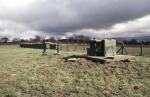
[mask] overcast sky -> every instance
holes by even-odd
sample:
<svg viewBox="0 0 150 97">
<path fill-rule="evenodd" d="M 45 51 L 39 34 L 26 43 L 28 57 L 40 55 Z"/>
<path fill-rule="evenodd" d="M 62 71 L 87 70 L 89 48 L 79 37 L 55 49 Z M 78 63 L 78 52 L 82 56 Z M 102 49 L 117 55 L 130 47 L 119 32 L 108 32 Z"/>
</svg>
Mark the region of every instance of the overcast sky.
<svg viewBox="0 0 150 97">
<path fill-rule="evenodd" d="M 28 38 L 32 37 L 36 35 L 41 35 L 46 37 L 51 35 L 60 36 L 67 36 L 75 34 L 91 35 L 93 37 L 116 37 L 139 36 L 146 36 L 150 35 L 150 0 L 0 0 L 0 37 L 15 37 Z"/>
</svg>

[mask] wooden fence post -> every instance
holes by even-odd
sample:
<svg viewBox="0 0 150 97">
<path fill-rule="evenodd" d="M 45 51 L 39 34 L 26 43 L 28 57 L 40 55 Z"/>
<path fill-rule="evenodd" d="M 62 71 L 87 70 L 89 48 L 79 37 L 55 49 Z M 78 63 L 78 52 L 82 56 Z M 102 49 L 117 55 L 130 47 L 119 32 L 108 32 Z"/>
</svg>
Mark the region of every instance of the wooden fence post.
<svg viewBox="0 0 150 97">
<path fill-rule="evenodd" d="M 57 42 L 57 54 L 59 54 L 59 42 Z"/>
<path fill-rule="evenodd" d="M 75 46 L 74 51 L 78 50 L 77 49 L 77 40 L 75 38 Z"/>
<path fill-rule="evenodd" d="M 63 43 L 60 44 L 60 49 L 63 50 L 62 45 L 63 47 Z"/>
<path fill-rule="evenodd" d="M 69 51 L 69 40 L 67 40 L 67 51 Z"/>
<path fill-rule="evenodd" d="M 122 56 L 124 53 L 124 43 L 122 43 L 121 52 Z"/>
<path fill-rule="evenodd" d="M 86 49 L 86 43 L 84 38 L 84 52 Z"/>
<path fill-rule="evenodd" d="M 143 56 L 143 41 L 141 42 L 140 51 L 140 56 Z"/>
</svg>

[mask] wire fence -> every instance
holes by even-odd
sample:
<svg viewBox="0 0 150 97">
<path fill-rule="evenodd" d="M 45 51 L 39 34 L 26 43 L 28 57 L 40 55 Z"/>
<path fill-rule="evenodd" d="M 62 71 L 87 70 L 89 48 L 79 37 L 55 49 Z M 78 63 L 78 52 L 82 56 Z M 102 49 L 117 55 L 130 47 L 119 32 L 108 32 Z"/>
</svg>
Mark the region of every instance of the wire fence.
<svg viewBox="0 0 150 97">
<path fill-rule="evenodd" d="M 61 51 L 65 51 L 72 52 L 73 51 L 86 53 L 87 52 L 87 48 L 89 48 L 89 44 L 85 43 L 87 44 L 81 43 L 82 44 L 76 43 L 59 43 L 59 50 Z M 129 55 L 133 55 L 137 56 L 141 55 L 141 44 L 125 44 L 124 46 L 127 51 Z M 150 56 L 150 45 L 143 45 L 142 48 L 142 55 L 145 56 Z M 117 44 L 117 52 L 121 47 L 121 45 L 119 44 Z M 117 53 L 120 54 L 122 53 Z M 125 52 L 124 54 L 126 54 Z"/>
<path fill-rule="evenodd" d="M 146 56 L 150 56 L 150 45 L 143 44 L 141 47 L 141 44 L 124 44 L 124 46 L 130 56 L 131 55 L 139 56 L 141 55 Z M 86 53 L 87 52 L 87 48 L 91 47 L 89 45 L 91 44 L 87 43 L 71 43 L 67 42 L 69 43 L 59 43 L 59 49 L 58 47 L 59 51 L 62 51 L 73 52 L 77 52 Z M 0 43 L 0 45 L 19 45 L 19 43 Z M 117 51 L 121 48 L 121 44 L 117 44 L 117 48 L 116 52 Z M 142 46 L 142 51 L 141 49 Z M 120 54 L 122 53 L 117 53 Z M 125 52 L 124 54 L 126 54 Z"/>
</svg>

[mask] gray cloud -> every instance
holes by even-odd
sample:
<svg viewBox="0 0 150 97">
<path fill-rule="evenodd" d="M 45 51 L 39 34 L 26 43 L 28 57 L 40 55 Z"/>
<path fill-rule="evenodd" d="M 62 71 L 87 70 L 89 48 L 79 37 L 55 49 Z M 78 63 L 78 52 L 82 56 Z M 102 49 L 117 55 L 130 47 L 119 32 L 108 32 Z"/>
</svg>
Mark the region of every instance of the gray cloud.
<svg viewBox="0 0 150 97">
<path fill-rule="evenodd" d="M 5 20 L 8 22 L 13 23 L 10 25 L 9 23 L 5 23 L 5 28 L 0 25 L 1 33 L 3 29 L 12 30 L 12 25 L 13 27 L 13 31 L 16 31 L 16 33 L 20 33 L 26 31 L 35 31 L 49 33 L 58 35 L 63 34 L 67 32 L 76 32 L 83 29 L 107 29 L 118 23 L 130 21 L 143 17 L 149 14 L 150 14 L 150 0 L 23 0 L 0 0 L 0 21 L 4 21 Z M 11 1 L 15 2 L 14 3 L 10 2 Z"/>
</svg>

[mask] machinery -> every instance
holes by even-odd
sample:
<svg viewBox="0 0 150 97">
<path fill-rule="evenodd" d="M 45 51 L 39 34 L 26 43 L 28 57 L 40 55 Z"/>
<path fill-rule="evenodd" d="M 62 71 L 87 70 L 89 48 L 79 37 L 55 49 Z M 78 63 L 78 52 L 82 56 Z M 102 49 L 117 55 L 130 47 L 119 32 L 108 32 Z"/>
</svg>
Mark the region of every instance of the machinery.
<svg viewBox="0 0 150 97">
<path fill-rule="evenodd" d="M 90 48 L 87 48 L 87 55 L 90 56 L 96 56 L 99 57 L 97 56 L 108 58 L 114 58 L 116 55 L 116 40 L 115 39 L 111 39 L 97 40 L 93 39 L 95 40 L 91 40 L 90 43 Z"/>
</svg>

